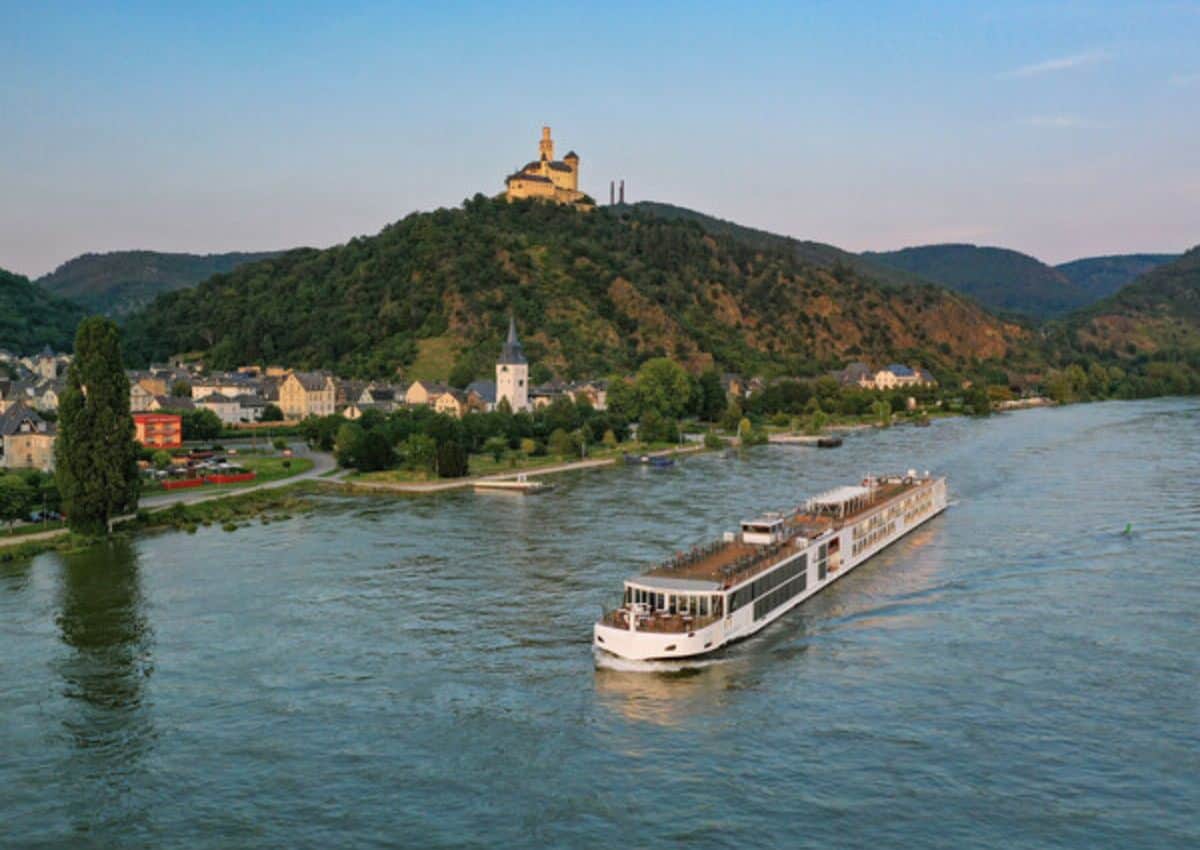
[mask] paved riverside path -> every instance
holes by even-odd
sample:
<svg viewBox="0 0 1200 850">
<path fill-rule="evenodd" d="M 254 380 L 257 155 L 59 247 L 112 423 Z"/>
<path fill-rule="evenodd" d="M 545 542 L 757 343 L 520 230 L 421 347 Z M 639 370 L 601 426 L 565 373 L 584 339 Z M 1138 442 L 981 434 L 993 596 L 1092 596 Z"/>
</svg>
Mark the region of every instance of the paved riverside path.
<svg viewBox="0 0 1200 850">
<path fill-rule="evenodd" d="M 440 492 L 470 487 L 479 482 L 512 480 L 521 475 L 531 477 L 617 465 L 624 463 L 623 457 L 574 461 L 523 470 L 515 470 L 485 475 L 426 482 L 372 482 L 344 479 L 340 479 L 335 482 L 356 489 L 365 489 L 386 492 L 421 494 Z M 703 445 L 690 445 L 683 447 L 636 454 L 640 456 L 659 456 L 703 451 Z"/>
<path fill-rule="evenodd" d="M 284 478 L 246 487 L 209 490 L 198 489 L 173 493 L 169 492 L 139 499 L 139 510 L 146 510 L 152 513 L 172 507 L 176 504 L 195 504 L 225 498 L 232 498 L 256 491 L 280 488 L 305 480 L 316 478 L 336 468 L 336 462 L 332 454 L 307 450 L 303 456 L 313 459 L 313 467 L 308 471 Z M 61 528 L 11 537 L 0 536 L 0 549 L 25 543 L 53 539 L 67 534 L 70 529 Z M 133 518 L 132 514 L 113 519 L 115 525 Z"/>
</svg>

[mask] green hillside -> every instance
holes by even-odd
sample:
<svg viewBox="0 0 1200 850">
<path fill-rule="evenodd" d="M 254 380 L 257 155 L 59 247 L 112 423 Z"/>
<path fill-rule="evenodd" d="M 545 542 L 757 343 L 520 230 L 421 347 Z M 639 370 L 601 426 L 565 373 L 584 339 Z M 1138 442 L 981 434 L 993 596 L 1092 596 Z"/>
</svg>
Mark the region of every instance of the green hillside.
<svg viewBox="0 0 1200 850">
<path fill-rule="evenodd" d="M 846 264 L 826 269 L 799 260 L 790 244 L 751 244 L 706 230 L 698 223 L 655 215 L 637 208 L 601 208 L 589 213 L 534 202 L 507 203 L 478 195 L 460 208 L 413 214 L 379 232 L 326 250 L 300 249 L 213 277 L 195 288 L 168 293 L 127 321 L 129 357 L 141 362 L 179 352 L 202 352 L 214 368 L 250 361 L 336 369 L 344 374 L 445 376 L 457 362 L 460 373 L 486 374 L 491 370 L 510 312 L 515 314 L 528 353 L 541 371 L 566 378 L 630 370 L 649 357 L 668 355 L 696 370 L 710 366 L 760 374 L 809 374 L 849 358 L 914 360 L 935 368 L 1014 356 L 1025 346 L 1025 330 L 998 320 L 968 300 L 934 286 L 882 287 Z"/>
<path fill-rule="evenodd" d="M 117 317 L 124 316 L 147 304 L 160 294 L 194 285 L 215 274 L 228 272 L 245 263 L 277 256 L 279 252 L 206 254 L 170 253 L 137 250 L 84 254 L 63 264 L 53 272 L 38 279 L 37 283 L 48 291 L 81 304 L 90 311 Z"/>
<path fill-rule="evenodd" d="M 1083 287 L 1075 283 L 1063 273 L 1030 256 L 1008 249 L 961 244 L 943 244 L 914 247 L 890 252 L 865 252 L 864 257 L 917 275 L 971 296 L 990 309 L 1042 319 L 1063 315 L 1095 301 Z"/>
<path fill-rule="evenodd" d="M 1084 258 L 1058 265 L 1054 267 L 1075 284 L 1083 289 L 1096 301 L 1114 294 L 1143 274 L 1159 266 L 1177 259 L 1179 254 L 1131 254 Z"/>
<path fill-rule="evenodd" d="M 746 244 L 761 248 L 792 250 L 799 261 L 821 268 L 830 269 L 840 265 L 850 267 L 861 274 L 882 284 L 897 286 L 929 284 L 931 281 L 916 274 L 881 263 L 825 243 L 802 240 L 749 227 L 685 208 L 659 202 L 643 201 L 628 206 L 641 212 L 672 220 L 695 221 L 709 233 L 730 236 Z"/>
<path fill-rule="evenodd" d="M 1076 345 L 1083 350 L 1113 352 L 1122 357 L 1133 358 L 1175 351 L 1200 352 L 1200 245 L 1171 262 L 1157 266 L 1114 295 L 1071 317 L 1068 321 Z"/>
<path fill-rule="evenodd" d="M 58 351 L 69 351 L 72 346 L 76 327 L 85 314 L 84 310 L 76 304 L 54 296 L 25 277 L 0 269 L 0 347 L 17 354 L 33 353 L 48 345 Z"/>
</svg>

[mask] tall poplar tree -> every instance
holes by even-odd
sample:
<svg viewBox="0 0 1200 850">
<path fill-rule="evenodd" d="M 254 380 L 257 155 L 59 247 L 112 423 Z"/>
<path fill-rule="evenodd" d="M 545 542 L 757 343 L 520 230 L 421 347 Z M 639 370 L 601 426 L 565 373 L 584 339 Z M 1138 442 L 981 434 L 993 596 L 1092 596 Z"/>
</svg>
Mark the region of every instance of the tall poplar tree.
<svg viewBox="0 0 1200 850">
<path fill-rule="evenodd" d="M 140 487 L 137 464 L 138 452 L 130 406 L 130 385 L 123 368 L 119 330 L 113 322 L 99 315 L 83 320 L 77 329 L 73 358 L 58 409 L 58 434 L 55 447 L 55 473 L 63 504 L 63 509 L 73 530 L 91 534 L 108 533 L 111 518 L 136 510 Z"/>
</svg>

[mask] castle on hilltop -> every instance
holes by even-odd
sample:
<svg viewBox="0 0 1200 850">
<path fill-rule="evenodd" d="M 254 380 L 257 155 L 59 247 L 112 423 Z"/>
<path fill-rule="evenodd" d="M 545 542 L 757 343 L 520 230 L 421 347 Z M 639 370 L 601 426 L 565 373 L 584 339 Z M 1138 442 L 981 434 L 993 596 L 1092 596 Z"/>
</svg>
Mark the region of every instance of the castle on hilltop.
<svg viewBox="0 0 1200 850">
<path fill-rule="evenodd" d="M 550 127 L 544 125 L 539 146 L 539 157 L 506 178 L 506 197 L 509 201 L 528 198 L 547 200 L 562 204 L 576 204 L 584 202 L 586 195 L 578 189 L 580 159 L 572 150 L 561 160 L 554 159 L 554 145 Z"/>
</svg>

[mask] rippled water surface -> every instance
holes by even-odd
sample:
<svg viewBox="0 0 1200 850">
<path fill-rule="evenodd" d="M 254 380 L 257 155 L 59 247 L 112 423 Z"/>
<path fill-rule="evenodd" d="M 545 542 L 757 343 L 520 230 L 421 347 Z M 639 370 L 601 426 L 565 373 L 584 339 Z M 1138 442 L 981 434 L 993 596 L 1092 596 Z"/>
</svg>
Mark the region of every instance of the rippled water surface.
<svg viewBox="0 0 1200 850">
<path fill-rule="evenodd" d="M 624 468 L 565 476 L 543 497 L 460 494 L 413 500 L 335 500 L 311 517 L 238 530 L 158 535 L 77 555 L 0 566 L 0 846 L 138 847 L 543 846 L 568 847 L 1195 847 L 1200 845 L 1200 407 L 1195 399 L 1079 406 L 853 436 L 840 451 L 770 447 L 736 458 L 697 456 L 666 472 Z M 761 634 L 702 665 L 649 671 L 596 664 L 589 647 L 591 623 L 640 563 L 714 535 L 758 509 L 789 506 L 821 488 L 906 466 L 949 474 L 955 507 Z"/>
</svg>

